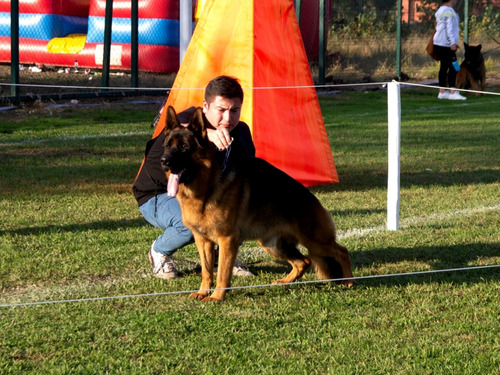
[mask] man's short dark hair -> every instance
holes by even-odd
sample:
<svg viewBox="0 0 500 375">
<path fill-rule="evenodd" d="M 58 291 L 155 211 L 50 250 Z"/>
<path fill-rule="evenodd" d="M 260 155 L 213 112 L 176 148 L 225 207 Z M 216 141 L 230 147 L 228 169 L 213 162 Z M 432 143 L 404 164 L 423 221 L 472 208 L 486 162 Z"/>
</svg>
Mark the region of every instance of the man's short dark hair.
<svg viewBox="0 0 500 375">
<path fill-rule="evenodd" d="M 237 79 L 233 77 L 223 75 L 215 78 L 210 81 L 205 90 L 205 101 L 210 104 L 216 96 L 221 96 L 228 99 L 239 98 L 243 103 L 243 91 Z"/>
</svg>

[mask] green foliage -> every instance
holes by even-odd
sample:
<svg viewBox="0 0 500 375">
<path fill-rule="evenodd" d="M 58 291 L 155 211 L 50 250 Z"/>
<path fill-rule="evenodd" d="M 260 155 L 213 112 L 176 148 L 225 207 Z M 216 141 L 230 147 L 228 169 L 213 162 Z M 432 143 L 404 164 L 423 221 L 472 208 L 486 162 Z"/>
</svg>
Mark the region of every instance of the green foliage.
<svg viewBox="0 0 500 375">
<path fill-rule="evenodd" d="M 395 9 L 391 1 L 383 4 L 379 2 L 363 2 L 362 7 L 356 10 L 351 7 L 341 7 L 337 5 L 333 13 L 331 32 L 335 34 L 346 34 L 352 36 L 373 36 L 382 35 L 396 30 L 396 26 L 394 20 Z"/>
<path fill-rule="evenodd" d="M 344 34 L 352 36 L 378 36 L 395 32 L 396 26 L 397 1 L 380 1 L 334 1 L 332 7 L 331 34 Z M 469 2 L 469 35 L 500 35 L 500 8 L 489 1 L 475 0 Z M 424 14 L 421 20 L 408 24 L 404 23 L 402 30 L 403 35 L 409 36 L 416 32 L 427 32 L 434 28 L 434 14 L 441 3 L 434 0 L 421 0 L 417 6 L 417 11 Z M 455 9 L 461 16 L 461 30 L 464 26 L 464 1 L 458 1 Z"/>
<path fill-rule="evenodd" d="M 484 13 L 478 15 L 472 14 L 469 21 L 470 29 L 470 35 L 477 35 L 484 34 L 492 36 L 500 36 L 500 11 L 499 7 L 495 7 L 491 5 L 484 8 Z"/>
</svg>

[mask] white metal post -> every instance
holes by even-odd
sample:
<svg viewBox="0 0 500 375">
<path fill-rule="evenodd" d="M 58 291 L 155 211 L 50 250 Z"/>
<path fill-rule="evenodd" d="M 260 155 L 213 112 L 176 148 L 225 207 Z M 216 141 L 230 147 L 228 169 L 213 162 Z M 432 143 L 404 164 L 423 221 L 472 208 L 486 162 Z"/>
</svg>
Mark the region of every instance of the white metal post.
<svg viewBox="0 0 500 375">
<path fill-rule="evenodd" d="M 179 65 L 181 64 L 190 41 L 192 33 L 192 0 L 179 0 L 179 33 L 180 37 L 179 44 Z"/>
<path fill-rule="evenodd" d="M 388 84 L 388 175 L 387 198 L 387 229 L 393 231 L 398 230 L 399 226 L 400 180 L 400 148 L 401 126 L 401 113 L 400 86 L 399 82 L 393 81 Z"/>
</svg>

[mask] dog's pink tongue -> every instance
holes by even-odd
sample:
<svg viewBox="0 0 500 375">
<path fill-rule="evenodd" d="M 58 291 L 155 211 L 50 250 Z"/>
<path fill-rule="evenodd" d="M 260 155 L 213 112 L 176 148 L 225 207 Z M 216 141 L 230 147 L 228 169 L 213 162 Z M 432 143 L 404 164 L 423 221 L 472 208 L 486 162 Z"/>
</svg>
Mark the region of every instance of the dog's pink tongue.
<svg viewBox="0 0 500 375">
<path fill-rule="evenodd" d="M 179 175 L 177 174 L 170 173 L 168 181 L 167 190 L 167 192 L 168 196 L 173 197 L 177 194 L 179 186 Z"/>
</svg>

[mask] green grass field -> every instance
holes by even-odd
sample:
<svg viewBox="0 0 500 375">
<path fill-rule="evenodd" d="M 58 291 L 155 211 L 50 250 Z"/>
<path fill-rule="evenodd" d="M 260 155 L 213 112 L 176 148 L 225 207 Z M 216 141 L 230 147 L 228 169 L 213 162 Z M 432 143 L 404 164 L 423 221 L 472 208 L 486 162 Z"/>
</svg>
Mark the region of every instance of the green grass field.
<svg viewBox="0 0 500 375">
<path fill-rule="evenodd" d="M 332 213 L 339 232 L 339 241 L 350 250 L 354 275 L 362 278 L 350 290 L 327 282 L 232 290 L 221 304 L 192 301 L 184 291 L 196 290 L 199 284 L 196 247 L 190 245 L 175 255 L 184 277 L 168 282 L 156 279 L 152 275 L 145 253 L 160 232 L 143 221 L 130 190 L 140 164 L 145 144 L 153 132 L 149 126 L 159 105 L 113 105 L 3 113 L 0 122 L 0 305 L 53 301 L 69 301 L 64 303 L 0 307 L 0 373 L 121 374 L 500 374 L 500 267 L 447 272 L 385 277 L 393 274 L 500 265 L 500 98 L 496 96 L 471 97 L 465 102 L 437 101 L 435 89 L 402 89 L 401 200 L 401 230 L 386 232 L 387 128 L 386 92 L 382 90 L 320 96 L 320 103 L 341 183 L 311 189 Z M 255 278 L 233 278 L 234 287 L 265 285 L 283 276 L 289 267 L 258 250 L 253 242 L 242 245 L 239 258 L 249 263 Z M 315 273 L 307 273 L 303 281 L 316 281 Z M 130 296 L 126 298 L 92 300 L 88 298 Z"/>
</svg>

